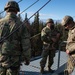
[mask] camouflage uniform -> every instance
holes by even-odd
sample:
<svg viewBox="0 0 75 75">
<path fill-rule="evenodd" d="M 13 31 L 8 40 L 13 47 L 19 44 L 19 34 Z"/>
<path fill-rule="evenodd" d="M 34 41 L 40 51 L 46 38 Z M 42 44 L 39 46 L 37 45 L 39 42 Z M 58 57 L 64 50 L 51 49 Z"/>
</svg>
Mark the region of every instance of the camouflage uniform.
<svg viewBox="0 0 75 75">
<path fill-rule="evenodd" d="M 16 14 L 15 14 L 11 12 L 10 12 L 8 13 L 7 13 L 6 17 L 2 19 L 0 19 L 0 41 L 6 37 L 10 34 L 15 30 L 17 29 L 17 31 L 16 31 L 10 36 L 4 40 L 0 43 L 0 75 L 19 75 L 20 66 L 21 62 L 21 60 L 23 60 L 27 62 L 28 61 L 30 61 L 31 52 L 30 54 L 31 50 L 31 47 L 29 37 L 30 39 L 30 35 L 25 25 L 24 24 L 21 26 L 19 26 L 23 23 L 18 19 L 20 18 L 17 18 Z M 10 3 L 8 2 L 10 4 L 15 3 L 15 1 L 10 1 Z M 19 29 L 16 28 L 20 27 L 19 28 Z"/>
<path fill-rule="evenodd" d="M 69 41 L 66 46 L 66 50 L 69 50 L 71 54 L 74 50 L 75 51 L 75 25 L 72 30 L 69 30 L 68 37 L 67 41 Z M 75 52 L 73 54 L 69 55 L 67 66 L 68 72 L 71 73 L 72 73 L 73 69 L 74 71 L 75 63 Z"/>
<path fill-rule="evenodd" d="M 52 65 L 54 61 L 53 62 L 54 55 L 55 57 L 56 44 L 56 43 L 52 41 L 52 38 L 57 39 L 57 37 L 58 31 L 54 28 L 55 29 L 51 29 L 47 26 L 43 28 L 41 32 L 41 38 L 43 42 L 43 46 L 42 59 L 40 62 L 40 66 L 44 68 L 47 60 L 47 56 L 48 58 L 48 68 L 51 68 Z"/>
<path fill-rule="evenodd" d="M 68 71 L 69 74 L 71 74 L 73 71 L 75 66 L 75 25 L 74 24 L 73 18 L 71 16 L 66 16 L 63 18 L 63 20 L 62 20 L 62 25 L 66 25 L 67 24 L 68 25 L 69 22 L 72 22 L 70 24 L 73 26 L 69 29 L 69 33 L 68 33 L 68 39 L 67 39 L 66 50 L 69 50 L 69 58 L 68 58 L 68 62 L 67 62 L 67 69 L 66 70 Z M 72 24 L 71 24 L 72 23 Z M 66 27 L 66 26 L 65 26 Z"/>
</svg>

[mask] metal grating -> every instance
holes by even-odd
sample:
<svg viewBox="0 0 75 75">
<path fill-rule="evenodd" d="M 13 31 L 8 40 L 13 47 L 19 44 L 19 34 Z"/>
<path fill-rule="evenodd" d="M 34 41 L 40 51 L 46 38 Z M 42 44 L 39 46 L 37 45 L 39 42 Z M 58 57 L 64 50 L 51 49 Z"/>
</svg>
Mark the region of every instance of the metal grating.
<svg viewBox="0 0 75 75">
<path fill-rule="evenodd" d="M 22 64 L 20 72 L 20 75 L 41 75 L 40 72 L 40 64 L 39 63 L 41 59 L 41 57 L 36 57 L 36 58 L 32 60 L 29 66 L 27 66 L 23 64 Z M 47 72 L 46 74 L 41 74 L 44 75 L 64 75 L 63 72 L 66 66 L 66 64 L 68 56 L 65 52 L 61 51 L 60 54 L 60 60 L 59 69 L 57 65 L 58 65 L 58 52 L 57 50 L 56 55 L 54 58 L 54 64 L 52 65 L 52 69 L 56 70 L 55 73 L 52 74 Z M 74 72 L 73 71 L 72 75 L 75 75 L 75 69 Z M 47 70 L 47 63 L 45 69 Z"/>
</svg>

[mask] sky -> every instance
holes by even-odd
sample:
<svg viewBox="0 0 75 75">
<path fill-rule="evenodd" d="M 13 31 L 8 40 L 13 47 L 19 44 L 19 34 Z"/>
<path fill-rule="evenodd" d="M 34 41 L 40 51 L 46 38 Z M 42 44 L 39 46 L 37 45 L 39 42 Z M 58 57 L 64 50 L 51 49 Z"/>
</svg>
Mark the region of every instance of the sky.
<svg viewBox="0 0 75 75">
<path fill-rule="evenodd" d="M 65 15 L 69 15 L 73 17 L 75 21 L 75 0 L 51 0 L 46 6 L 39 11 L 39 13 L 40 17 L 39 15 L 40 20 L 42 20 L 46 19 L 51 18 L 55 20 L 61 20 Z M 38 10 L 48 1 L 50 0 L 39 0 L 36 4 L 31 7 L 23 13 L 22 12 L 21 17 L 24 18 L 25 17 L 25 13 L 27 13 L 29 19 L 37 10 Z M 23 0 L 19 3 L 20 11 L 21 12 L 24 10 L 36 1 L 38 0 Z M 5 4 L 10 0 L 0 0 L 0 11 L 4 11 L 4 8 Z M 21 0 L 15 0 L 17 2 Z"/>
</svg>

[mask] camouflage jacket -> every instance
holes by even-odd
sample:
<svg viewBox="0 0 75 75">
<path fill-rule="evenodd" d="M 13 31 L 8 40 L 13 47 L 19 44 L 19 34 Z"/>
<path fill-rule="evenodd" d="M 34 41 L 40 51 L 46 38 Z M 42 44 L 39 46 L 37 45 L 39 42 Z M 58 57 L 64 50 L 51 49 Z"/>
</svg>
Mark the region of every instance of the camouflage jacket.
<svg viewBox="0 0 75 75">
<path fill-rule="evenodd" d="M 8 13 L 5 18 L 1 19 L 0 22 L 0 40 L 4 38 L 5 37 L 6 37 L 11 33 L 17 28 L 19 27 L 20 28 L 11 35 L 11 36 L 6 39 L 1 42 L 3 43 L 0 43 L 0 54 L 13 55 L 21 55 L 22 54 L 26 59 L 30 60 L 30 55 L 31 57 L 30 53 L 31 55 L 30 51 L 31 53 L 30 49 L 31 51 L 31 46 L 29 38 L 30 38 L 30 35 L 25 25 L 24 24 L 21 26 L 20 26 L 22 23 L 16 15 L 12 13 Z"/>
<path fill-rule="evenodd" d="M 41 32 L 41 38 L 43 42 L 43 43 L 47 44 L 51 44 L 55 42 L 52 41 L 52 37 L 53 38 L 57 40 L 57 35 L 59 32 L 55 29 L 52 30 L 47 26 L 43 28 Z"/>
<path fill-rule="evenodd" d="M 70 53 L 74 51 L 75 51 L 75 24 L 71 30 L 69 30 L 67 42 L 66 49 L 67 50 L 71 51 L 70 52 Z"/>
</svg>

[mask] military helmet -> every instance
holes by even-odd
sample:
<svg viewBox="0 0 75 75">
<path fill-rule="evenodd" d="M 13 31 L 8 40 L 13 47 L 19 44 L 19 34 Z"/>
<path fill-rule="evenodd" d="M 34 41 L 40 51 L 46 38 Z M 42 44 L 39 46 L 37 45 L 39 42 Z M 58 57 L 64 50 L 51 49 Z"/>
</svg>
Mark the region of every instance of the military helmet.
<svg viewBox="0 0 75 75">
<path fill-rule="evenodd" d="M 10 2 L 6 2 L 8 3 L 6 4 L 4 9 L 5 11 L 10 8 L 12 8 L 16 9 L 19 13 L 20 9 L 18 3 L 15 1 L 8 1 Z"/>
<path fill-rule="evenodd" d="M 51 23 L 49 22 L 54 23 L 53 19 L 49 19 L 51 18 L 47 19 L 46 23 Z"/>
<path fill-rule="evenodd" d="M 73 21 L 73 18 L 70 16 L 65 16 L 62 20 L 61 25 L 62 23 L 62 27 L 63 26 L 69 22 L 69 21 Z"/>
</svg>

